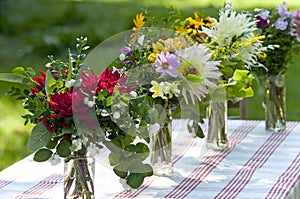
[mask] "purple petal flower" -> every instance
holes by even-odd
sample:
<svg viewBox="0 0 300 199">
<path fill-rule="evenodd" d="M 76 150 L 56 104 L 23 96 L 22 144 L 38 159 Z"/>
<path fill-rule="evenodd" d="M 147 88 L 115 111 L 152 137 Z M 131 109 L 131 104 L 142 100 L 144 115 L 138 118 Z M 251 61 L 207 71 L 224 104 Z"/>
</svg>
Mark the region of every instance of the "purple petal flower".
<svg viewBox="0 0 300 199">
<path fill-rule="evenodd" d="M 299 39 L 300 37 L 300 9 L 297 10 L 292 13 L 292 18 L 293 26 L 291 28 L 292 35 L 297 36 Z"/>
<path fill-rule="evenodd" d="M 295 11 L 294 11 L 292 15 L 294 21 L 297 25 L 300 24 L 300 9 Z"/>
<path fill-rule="evenodd" d="M 161 77 L 166 76 L 164 75 L 168 74 L 172 77 L 176 77 L 180 74 L 175 70 L 180 66 L 180 62 L 177 60 L 175 55 L 168 52 L 161 52 L 161 53 L 157 55 L 157 58 L 155 62 L 156 72 L 157 72 L 161 73 Z"/>
<path fill-rule="evenodd" d="M 125 46 L 126 47 L 121 48 L 120 51 L 121 53 L 129 56 L 129 58 L 132 54 L 132 52 L 130 48 Z"/>
<path fill-rule="evenodd" d="M 284 20 L 286 19 L 280 18 L 277 20 L 276 20 L 275 24 L 274 24 L 276 29 L 281 30 L 283 31 L 287 29 L 288 25 L 288 22 L 286 21 Z"/>
<path fill-rule="evenodd" d="M 259 28 L 269 28 L 269 25 L 268 20 L 263 19 L 261 16 L 256 16 L 257 21 L 258 19 L 257 26 Z"/>
<path fill-rule="evenodd" d="M 270 11 L 268 10 L 266 10 L 262 12 L 257 15 L 259 17 L 263 20 L 267 20 L 270 16 Z"/>
<path fill-rule="evenodd" d="M 284 2 L 283 3 L 281 6 L 279 5 L 276 6 L 276 8 L 280 17 L 284 19 L 289 18 L 290 18 L 290 13 L 288 11 L 287 4 L 288 3 Z"/>
</svg>

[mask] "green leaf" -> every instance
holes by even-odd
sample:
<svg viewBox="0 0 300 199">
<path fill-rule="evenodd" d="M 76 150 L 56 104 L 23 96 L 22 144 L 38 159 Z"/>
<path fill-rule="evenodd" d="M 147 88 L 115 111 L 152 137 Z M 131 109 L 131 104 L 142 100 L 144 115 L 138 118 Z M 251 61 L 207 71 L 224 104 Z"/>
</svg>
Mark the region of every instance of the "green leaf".
<svg viewBox="0 0 300 199">
<path fill-rule="evenodd" d="M 144 180 L 144 178 L 143 174 L 139 173 L 132 173 L 128 176 L 127 180 L 127 184 L 131 187 L 135 189 L 140 187 L 142 184 Z"/>
<path fill-rule="evenodd" d="M 27 149 L 30 151 L 35 151 L 47 145 L 49 142 L 53 134 L 49 131 L 47 129 L 44 125 L 44 124 L 40 122 L 41 123 L 39 123 L 33 127 L 32 131 L 27 144 Z"/>
<path fill-rule="evenodd" d="M 51 82 L 53 78 L 54 79 L 51 72 L 49 71 L 46 72 L 45 87 L 45 91 L 47 96 L 49 96 L 50 92 L 49 94 L 50 82 L 50 80 Z"/>
<path fill-rule="evenodd" d="M 111 166 L 117 165 L 119 163 L 120 155 L 121 154 L 111 153 L 109 155 L 109 161 Z"/>
<path fill-rule="evenodd" d="M 70 142 L 66 140 L 62 140 L 57 146 L 57 154 L 62 157 L 68 157 L 71 153 L 71 149 L 70 151 L 71 144 Z"/>
<path fill-rule="evenodd" d="M 70 81 L 72 77 L 72 68 L 73 70 L 72 63 L 72 59 L 70 49 L 68 49 L 69 61 L 68 73 L 66 81 Z"/>
<path fill-rule="evenodd" d="M 243 79 L 249 72 L 248 70 L 241 70 L 237 69 L 236 71 L 235 69 L 233 76 L 233 80 L 239 81 Z"/>
<path fill-rule="evenodd" d="M 196 136 L 200 138 L 204 138 L 205 137 L 202 129 L 198 124 L 198 127 L 196 131 Z"/>
<path fill-rule="evenodd" d="M 15 67 L 12 71 L 12 73 L 13 73 L 20 76 L 25 76 L 26 75 L 24 67 L 20 66 L 19 67 Z"/>
<path fill-rule="evenodd" d="M 18 75 L 11 73 L 0 73 L 0 80 L 3 81 L 17 83 L 24 83 L 24 80 L 27 80 L 27 78 L 23 76 Z M 31 85 L 31 82 L 29 81 L 25 84 L 27 85 Z"/>
<path fill-rule="evenodd" d="M 205 79 L 203 77 L 196 75 L 192 74 L 188 74 L 186 77 L 187 80 L 191 82 L 198 83 L 196 82 L 201 82 Z"/>
<path fill-rule="evenodd" d="M 123 179 L 127 177 L 128 170 L 129 166 L 127 162 L 121 162 L 121 163 L 113 168 L 113 170 L 117 176 L 118 176 Z"/>
<path fill-rule="evenodd" d="M 110 96 L 106 98 L 106 106 L 111 106 L 112 104 L 112 96 Z"/>
<path fill-rule="evenodd" d="M 73 129 L 71 128 L 65 127 L 63 128 L 62 129 L 62 134 L 69 134 L 73 132 Z"/>
<path fill-rule="evenodd" d="M 38 162 L 42 162 L 46 161 L 51 157 L 52 153 L 53 152 L 48 149 L 41 149 L 39 150 L 38 150 L 35 154 L 33 159 Z"/>
<path fill-rule="evenodd" d="M 36 74 L 35 70 L 31 67 L 27 67 L 26 69 L 26 73 L 32 77 L 36 75 Z"/>
<path fill-rule="evenodd" d="M 244 90 L 246 94 L 245 98 L 246 97 L 252 97 L 254 94 L 254 92 L 252 88 L 250 87 L 246 88 Z"/>
<path fill-rule="evenodd" d="M 50 139 L 50 140 L 46 146 L 46 147 L 50 149 L 54 149 L 56 147 L 57 143 L 58 140 L 56 139 Z"/>
</svg>

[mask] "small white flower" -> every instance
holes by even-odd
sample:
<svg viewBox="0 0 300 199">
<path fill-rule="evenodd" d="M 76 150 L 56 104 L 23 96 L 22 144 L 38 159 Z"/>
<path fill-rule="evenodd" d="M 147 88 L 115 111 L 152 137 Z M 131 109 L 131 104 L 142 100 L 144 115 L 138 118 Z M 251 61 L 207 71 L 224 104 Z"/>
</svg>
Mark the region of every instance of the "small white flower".
<svg viewBox="0 0 300 199">
<path fill-rule="evenodd" d="M 46 66 L 44 67 L 51 68 L 53 64 L 50 62 L 49 62 L 45 65 Z"/>
<path fill-rule="evenodd" d="M 137 40 L 138 44 L 143 45 L 143 40 L 144 42 L 145 35 L 140 36 Z"/>
<path fill-rule="evenodd" d="M 114 120 L 115 119 L 119 119 L 120 117 L 120 113 L 118 112 L 114 112 L 113 115 Z"/>
<path fill-rule="evenodd" d="M 65 85 L 67 88 L 71 88 L 74 84 L 76 81 L 74 79 L 70 79 L 72 80 L 66 82 Z"/>
<path fill-rule="evenodd" d="M 95 102 L 93 101 L 94 99 L 93 97 L 93 100 L 91 100 L 90 101 L 88 97 L 85 97 L 84 100 L 84 104 L 85 104 L 89 107 L 93 107 L 95 104 Z"/>
<path fill-rule="evenodd" d="M 149 127 L 149 132 L 150 136 L 151 136 L 157 133 L 160 129 L 160 124 L 156 123 L 154 124 L 150 124 Z"/>
<path fill-rule="evenodd" d="M 49 160 L 52 166 L 59 164 L 61 161 L 60 157 L 56 154 L 52 155 L 54 156 L 51 156 Z"/>
<path fill-rule="evenodd" d="M 78 151 L 82 149 L 82 143 L 80 139 L 75 139 L 77 140 L 72 140 L 72 144 L 70 148 L 72 152 L 73 151 Z"/>
<path fill-rule="evenodd" d="M 119 58 L 122 62 L 125 58 L 126 57 L 125 54 L 121 54 L 120 53 Z"/>
<path fill-rule="evenodd" d="M 94 101 L 88 101 L 87 105 L 89 106 L 87 107 L 92 107 L 96 104 L 95 103 Z"/>
<path fill-rule="evenodd" d="M 125 179 L 120 178 L 119 182 L 121 183 L 123 188 L 127 191 L 131 191 L 132 189 L 127 183 Z"/>
<path fill-rule="evenodd" d="M 89 154 L 90 155 L 94 157 L 95 156 L 100 152 L 100 149 L 93 143 L 91 143 L 90 146 L 88 146 L 87 150 Z"/>
<path fill-rule="evenodd" d="M 129 94 L 131 97 L 136 98 L 137 97 L 137 93 L 134 91 L 130 91 Z"/>
</svg>

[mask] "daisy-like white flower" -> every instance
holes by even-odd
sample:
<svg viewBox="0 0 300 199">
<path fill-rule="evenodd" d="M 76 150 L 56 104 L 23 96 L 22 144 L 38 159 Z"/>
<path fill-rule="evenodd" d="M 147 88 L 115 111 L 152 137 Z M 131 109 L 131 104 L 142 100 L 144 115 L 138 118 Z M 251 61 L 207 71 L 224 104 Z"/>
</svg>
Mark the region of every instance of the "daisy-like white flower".
<svg viewBox="0 0 300 199">
<path fill-rule="evenodd" d="M 241 56 L 241 60 L 245 63 L 246 67 L 249 69 L 253 66 L 263 67 L 263 65 L 257 61 L 257 55 L 262 54 L 263 46 L 261 39 L 265 36 L 256 36 L 254 33 L 257 28 L 256 25 L 257 22 L 253 16 L 248 12 L 238 13 L 232 8 L 230 4 L 227 4 L 224 9 L 220 9 L 220 14 L 219 21 L 216 22 L 214 27 L 208 28 L 203 27 L 203 33 L 207 34 L 210 37 L 211 41 L 209 45 L 215 44 L 219 47 L 224 47 L 226 55 L 229 59 Z M 263 15 L 262 18 L 266 19 L 270 13 L 264 13 L 264 17 Z M 266 26 L 269 24 L 265 24 Z"/>
<path fill-rule="evenodd" d="M 212 42 L 216 42 L 219 46 L 225 46 L 229 43 L 231 42 L 233 37 L 238 37 L 248 32 L 254 32 L 256 29 L 256 21 L 245 12 L 243 13 L 238 13 L 230 6 L 226 6 L 226 8 L 220 10 L 220 15 L 219 20 L 215 22 L 215 26 L 209 28 L 203 27 L 201 32 L 205 33 L 209 37 L 210 37 Z"/>
<path fill-rule="evenodd" d="M 182 94 L 187 104 L 190 96 L 193 104 L 195 103 L 195 96 L 200 100 L 204 98 L 209 92 L 217 86 L 218 80 L 221 74 L 218 71 L 217 65 L 221 62 L 217 61 L 211 61 L 212 53 L 209 53 L 208 49 L 202 44 L 196 44 L 187 48 L 183 51 L 177 52 L 177 53 L 182 59 L 182 64 L 180 68 L 180 78 L 182 78 Z"/>
<path fill-rule="evenodd" d="M 161 77 L 163 77 L 167 74 L 171 76 L 172 77 L 176 77 L 178 76 L 178 72 L 175 70 L 179 67 L 180 63 L 176 58 L 176 57 L 174 54 L 167 52 L 162 51 L 161 53 L 157 55 L 157 58 L 154 64 L 155 64 L 156 70 L 157 72 L 161 73 Z"/>
</svg>

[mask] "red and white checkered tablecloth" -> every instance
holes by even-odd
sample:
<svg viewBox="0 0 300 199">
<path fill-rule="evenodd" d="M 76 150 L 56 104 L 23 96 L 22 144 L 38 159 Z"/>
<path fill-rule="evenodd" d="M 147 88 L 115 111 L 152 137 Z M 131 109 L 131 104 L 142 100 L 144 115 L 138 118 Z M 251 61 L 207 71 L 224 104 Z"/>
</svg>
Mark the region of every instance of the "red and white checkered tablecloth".
<svg viewBox="0 0 300 199">
<path fill-rule="evenodd" d="M 185 120 L 174 120 L 173 125 L 173 151 L 174 173 L 169 176 L 158 177 L 154 176 L 145 179 L 144 183 L 139 189 L 132 192 L 127 192 L 123 190 L 118 178 L 113 172 L 105 158 L 109 154 L 105 149 L 98 155 L 96 163 L 96 198 L 102 199 L 111 198 L 206 198 L 245 198 L 249 199 L 274 198 L 300 198 L 300 122 L 288 122 L 286 130 L 281 132 L 268 132 L 264 130 L 264 121 L 242 120 L 228 120 L 228 136 L 230 143 L 230 147 L 221 151 L 212 151 L 205 148 L 203 139 L 195 138 L 188 134 Z M 57 198 L 63 198 L 63 163 L 52 167 L 49 162 L 39 163 L 33 161 L 31 155 L 0 172 L 0 199 L 19 198 L 32 198 L 36 199 Z"/>
</svg>

